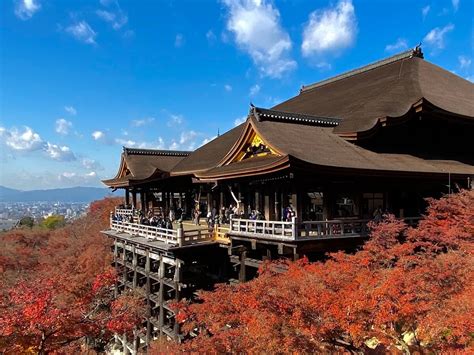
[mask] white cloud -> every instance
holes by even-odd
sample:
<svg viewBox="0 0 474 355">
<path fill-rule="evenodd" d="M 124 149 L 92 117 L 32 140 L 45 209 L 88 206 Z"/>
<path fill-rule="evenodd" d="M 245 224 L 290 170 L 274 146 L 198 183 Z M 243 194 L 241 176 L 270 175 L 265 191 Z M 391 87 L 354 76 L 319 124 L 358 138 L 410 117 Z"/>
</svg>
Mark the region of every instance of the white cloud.
<svg viewBox="0 0 474 355">
<path fill-rule="evenodd" d="M 68 146 L 61 146 L 47 142 L 46 141 L 45 151 L 51 159 L 53 159 L 59 161 L 71 161 L 76 159 L 76 157 Z"/>
<path fill-rule="evenodd" d="M 171 114 L 170 117 L 169 121 L 167 123 L 168 126 L 171 127 L 178 126 L 182 124 L 184 120 L 184 119 L 182 115 Z"/>
<path fill-rule="evenodd" d="M 452 4 L 455 12 L 458 10 L 459 6 L 460 0 L 452 0 Z"/>
<path fill-rule="evenodd" d="M 214 137 L 206 138 L 201 142 L 200 146 L 202 146 L 217 138 L 217 136 L 212 136 Z"/>
<path fill-rule="evenodd" d="M 400 51 L 408 48 L 408 44 L 406 39 L 400 38 L 398 38 L 396 42 L 392 44 L 390 44 L 385 47 L 385 51 L 390 52 Z"/>
<path fill-rule="evenodd" d="M 40 10 L 41 6 L 38 0 L 16 0 L 15 3 L 15 7 L 14 11 L 16 16 L 21 19 L 23 20 L 27 20 L 31 18 L 36 12 Z"/>
<path fill-rule="evenodd" d="M 446 34 L 454 29 L 454 25 L 453 24 L 449 24 L 442 28 L 438 27 L 437 27 L 433 29 L 425 36 L 423 41 L 427 44 L 435 48 L 436 49 L 443 49 L 445 46 L 445 38 Z"/>
<path fill-rule="evenodd" d="M 141 127 L 152 123 L 156 120 L 155 119 L 154 117 L 146 117 L 148 118 L 133 120 L 131 121 L 131 125 L 134 127 Z"/>
<path fill-rule="evenodd" d="M 24 125 L 23 130 L 19 130 L 15 127 L 9 130 L 3 127 L 0 127 L 0 137 L 5 145 L 10 148 L 16 151 L 34 151 L 42 149 L 44 145 L 44 142 L 39 135 L 30 128 Z"/>
<path fill-rule="evenodd" d="M 230 92 L 232 91 L 232 86 L 228 84 L 225 84 L 224 87 L 225 91 Z"/>
<path fill-rule="evenodd" d="M 199 134 L 196 132 L 192 130 L 190 131 L 184 131 L 181 133 L 179 142 L 181 145 L 189 143 L 193 143 L 192 142 Z"/>
<path fill-rule="evenodd" d="M 234 126 L 237 126 L 243 123 L 247 120 L 247 116 L 242 116 L 244 117 L 236 118 L 234 121 Z"/>
<path fill-rule="evenodd" d="M 96 44 L 95 37 L 96 39 L 97 34 L 90 26 L 85 20 L 78 22 L 66 28 L 66 32 L 73 36 L 76 39 L 87 44 Z"/>
<path fill-rule="evenodd" d="M 119 9 L 115 12 L 104 10 L 100 10 L 100 9 L 96 11 L 97 16 L 98 16 L 103 20 L 107 22 L 112 25 L 113 30 L 118 30 L 128 23 L 128 16 L 122 12 L 123 11 Z"/>
<path fill-rule="evenodd" d="M 207 31 L 206 35 L 206 39 L 207 39 L 209 43 L 214 43 L 216 40 L 216 36 L 212 30 L 208 30 L 210 31 Z"/>
<path fill-rule="evenodd" d="M 423 6 L 422 11 L 421 9 L 423 19 L 425 19 L 429 12 L 431 8 L 430 5 L 428 5 L 424 7 Z"/>
<path fill-rule="evenodd" d="M 303 31 L 302 54 L 307 57 L 329 52 L 337 52 L 352 45 L 355 40 L 357 32 L 357 22 L 354 7 L 351 0 L 340 0 L 336 6 L 325 10 L 318 10 L 311 13 L 308 22 Z"/>
<path fill-rule="evenodd" d="M 292 43 L 288 34 L 282 27 L 280 23 L 280 14 L 277 8 L 265 0 L 222 0 L 228 9 L 227 30 L 233 33 L 235 37 L 235 41 L 240 48 L 248 53 L 259 70 L 262 75 L 277 78 L 281 77 L 283 74 L 296 68 L 296 62 L 290 58 L 290 52 L 292 47 Z"/>
<path fill-rule="evenodd" d="M 82 160 L 81 158 L 81 165 L 85 168 L 89 170 L 103 170 L 103 169 L 102 165 L 98 162 L 96 160 L 87 158 L 83 158 Z"/>
<path fill-rule="evenodd" d="M 181 34 L 176 34 L 175 39 L 174 46 L 177 48 L 179 48 L 183 46 L 185 41 L 184 38 L 185 37 Z"/>
<path fill-rule="evenodd" d="M 68 121 L 63 118 L 61 118 L 57 120 L 56 119 L 55 130 L 58 134 L 65 135 L 67 135 L 68 134 L 70 129 L 72 126 L 72 122 Z"/>
<path fill-rule="evenodd" d="M 19 130 L 15 127 L 9 130 L 3 127 L 0 127 L 0 139 L 3 144 L 13 151 L 20 152 L 28 152 L 41 151 L 46 154 L 49 158 L 60 161 L 71 161 L 76 159 L 75 155 L 68 146 L 61 146 L 42 140 L 39 134 L 33 131 L 30 127 L 24 126 L 22 130 Z"/>
<path fill-rule="evenodd" d="M 251 87 L 249 92 L 249 96 L 253 96 L 257 95 L 260 91 L 261 88 L 260 87 L 258 84 L 256 84 Z"/>
<path fill-rule="evenodd" d="M 72 106 L 64 106 L 65 111 L 69 113 L 69 114 L 74 116 L 75 115 L 77 114 L 77 110 Z"/>
<path fill-rule="evenodd" d="M 172 142 L 168 149 L 171 150 L 177 150 L 181 147 L 179 145 L 176 141 L 172 141 Z"/>
<path fill-rule="evenodd" d="M 102 131 L 95 131 L 91 134 L 93 138 L 93 139 L 97 141 L 100 140 L 104 139 L 105 137 L 105 133 Z"/>
<path fill-rule="evenodd" d="M 464 78 L 469 81 L 474 83 L 474 75 L 471 75 L 466 77 Z"/>
<path fill-rule="evenodd" d="M 150 149 L 164 149 L 164 142 L 163 140 L 160 136 L 157 141 L 158 142 L 139 142 L 129 139 L 125 139 L 117 138 L 113 141 L 117 144 L 127 147 L 133 148 Z"/>
<path fill-rule="evenodd" d="M 469 58 L 465 56 L 460 56 L 458 57 L 459 63 L 459 65 L 461 69 L 466 69 L 470 67 L 472 60 Z"/>
<path fill-rule="evenodd" d="M 97 173 L 94 171 L 82 174 L 74 172 L 67 171 L 62 173 L 57 176 L 57 180 L 64 186 L 71 186 L 98 185 L 100 182 Z"/>
</svg>

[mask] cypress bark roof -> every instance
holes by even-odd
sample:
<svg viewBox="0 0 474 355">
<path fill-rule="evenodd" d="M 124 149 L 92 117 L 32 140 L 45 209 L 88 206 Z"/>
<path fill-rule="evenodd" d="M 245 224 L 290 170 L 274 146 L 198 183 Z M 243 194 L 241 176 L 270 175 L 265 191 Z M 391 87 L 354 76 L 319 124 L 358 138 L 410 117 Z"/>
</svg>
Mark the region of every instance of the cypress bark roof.
<svg viewBox="0 0 474 355">
<path fill-rule="evenodd" d="M 474 84 L 452 73 L 422 59 L 420 49 L 405 52 L 401 54 L 348 73 L 303 88 L 300 94 L 276 106 L 272 109 L 316 116 L 341 118 L 342 122 L 334 129 L 335 133 L 342 134 L 362 132 L 367 131 L 375 127 L 380 120 L 389 117 L 400 117 L 404 115 L 413 107 L 421 101 L 426 101 L 444 111 L 472 120 L 474 116 Z"/>
<path fill-rule="evenodd" d="M 170 171 L 182 160 L 190 154 L 190 152 L 184 151 L 156 150 L 152 149 L 124 148 L 121 157 L 121 161 L 119 169 L 116 175 L 113 179 L 103 180 L 103 183 L 111 187 L 123 187 L 130 186 L 141 181 L 156 178 L 163 178 L 169 176 Z"/>
</svg>

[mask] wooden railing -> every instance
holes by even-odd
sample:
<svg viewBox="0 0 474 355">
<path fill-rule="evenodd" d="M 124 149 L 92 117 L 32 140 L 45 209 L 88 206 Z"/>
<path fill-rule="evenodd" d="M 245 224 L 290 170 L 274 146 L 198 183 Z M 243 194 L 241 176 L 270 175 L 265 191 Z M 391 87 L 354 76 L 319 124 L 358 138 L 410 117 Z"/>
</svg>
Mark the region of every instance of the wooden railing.
<svg viewBox="0 0 474 355">
<path fill-rule="evenodd" d="M 158 227 L 128 222 L 123 221 L 119 221 L 111 219 L 110 224 L 110 228 L 113 230 L 129 234 L 133 236 L 138 236 L 153 240 L 161 241 L 168 244 L 179 244 L 178 234 L 178 230 L 169 229 Z"/>
<path fill-rule="evenodd" d="M 367 225 L 370 220 L 362 219 L 356 220 L 342 220 L 320 221 L 303 221 L 298 227 L 298 233 L 297 237 L 300 239 L 305 238 L 338 238 L 361 237 L 366 237 L 369 231 Z"/>
<path fill-rule="evenodd" d="M 134 215 L 134 209 L 124 208 L 115 208 L 115 215 L 123 217 L 123 216 L 127 216 L 129 217 Z"/>
<path fill-rule="evenodd" d="M 367 219 L 345 220 L 313 221 L 305 221 L 297 224 L 295 217 L 291 222 L 271 221 L 265 221 L 231 218 L 230 222 L 229 233 L 233 235 L 250 237 L 255 238 L 289 240 L 287 241 L 304 240 L 309 238 L 320 239 L 335 239 L 342 238 L 367 237 L 369 233 L 368 223 L 372 220 Z M 410 226 L 416 225 L 420 218 L 418 217 L 411 217 L 409 218 L 404 218 L 405 223 Z"/>
<path fill-rule="evenodd" d="M 273 221 L 257 220 L 234 218 L 231 215 L 229 233 L 236 235 L 276 239 L 289 240 L 295 240 L 297 235 L 296 232 L 296 220 L 294 217 L 292 222 Z"/>
</svg>

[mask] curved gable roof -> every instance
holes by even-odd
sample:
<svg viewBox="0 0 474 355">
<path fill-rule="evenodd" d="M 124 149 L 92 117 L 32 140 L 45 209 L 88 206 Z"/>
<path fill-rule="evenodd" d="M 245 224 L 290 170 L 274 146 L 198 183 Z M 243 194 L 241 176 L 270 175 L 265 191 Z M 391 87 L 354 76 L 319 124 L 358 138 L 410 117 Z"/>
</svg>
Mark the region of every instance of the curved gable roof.
<svg viewBox="0 0 474 355">
<path fill-rule="evenodd" d="M 409 51 L 391 58 L 310 86 L 303 87 L 299 95 L 275 106 L 273 109 L 317 116 L 342 118 L 342 122 L 333 131 L 338 134 L 364 132 L 374 128 L 380 119 L 403 116 L 422 99 L 441 109 L 472 120 L 474 116 L 474 84 L 422 59 L 421 52 Z"/>
<path fill-rule="evenodd" d="M 144 180 L 160 176 L 168 176 L 173 167 L 190 154 L 190 152 L 184 151 L 158 150 L 152 149 L 124 148 L 121 157 L 121 161 L 119 169 L 116 175 L 113 179 L 103 180 L 103 183 L 111 187 L 119 187 L 128 186 L 133 182 L 137 183 Z"/>
</svg>

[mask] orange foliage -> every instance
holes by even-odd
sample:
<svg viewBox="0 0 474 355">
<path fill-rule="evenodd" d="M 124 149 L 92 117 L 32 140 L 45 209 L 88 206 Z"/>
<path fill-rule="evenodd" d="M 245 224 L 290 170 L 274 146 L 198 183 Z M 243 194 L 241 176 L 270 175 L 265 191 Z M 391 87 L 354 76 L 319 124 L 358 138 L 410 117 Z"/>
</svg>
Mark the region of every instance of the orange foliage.
<svg viewBox="0 0 474 355">
<path fill-rule="evenodd" d="M 87 216 L 54 231 L 47 231 L 43 229 L 16 230 L 3 234 L 0 240 L 0 270 L 2 278 L 2 287 L 0 291 L 0 352 L 16 353 L 30 351 L 42 353 L 52 352 L 76 351 L 83 342 L 84 337 L 94 338 L 99 351 L 110 338 L 113 331 L 129 331 L 138 317 L 141 306 L 132 295 L 126 295 L 126 301 L 132 302 L 128 310 L 133 310 L 127 319 L 117 311 L 117 305 L 122 301 L 113 299 L 113 289 L 116 278 L 115 271 L 110 267 L 111 259 L 111 242 L 99 231 L 107 229 L 109 213 L 120 200 L 111 198 L 93 203 Z M 113 329 L 108 328 L 109 323 L 114 323 Z"/>
<path fill-rule="evenodd" d="M 378 350 L 392 352 L 449 352 L 473 350 L 474 318 L 474 191 L 464 191 L 458 194 L 431 201 L 425 219 L 415 228 L 410 228 L 392 216 L 386 216 L 383 222 L 371 225 L 371 237 L 361 250 L 353 254 L 335 253 L 325 262 L 310 263 L 305 259 L 290 264 L 287 273 L 276 274 L 268 267 L 264 266 L 255 280 L 235 286 L 219 285 L 215 291 L 201 293 L 202 304 L 180 304 L 177 318 L 185 331 L 200 334 L 183 344 L 172 347 L 170 351 L 222 353 L 226 352 L 259 353 L 306 353 L 339 351 L 364 352 L 377 346 Z M 152 346 L 152 353 L 162 353 L 161 344 Z"/>
</svg>

